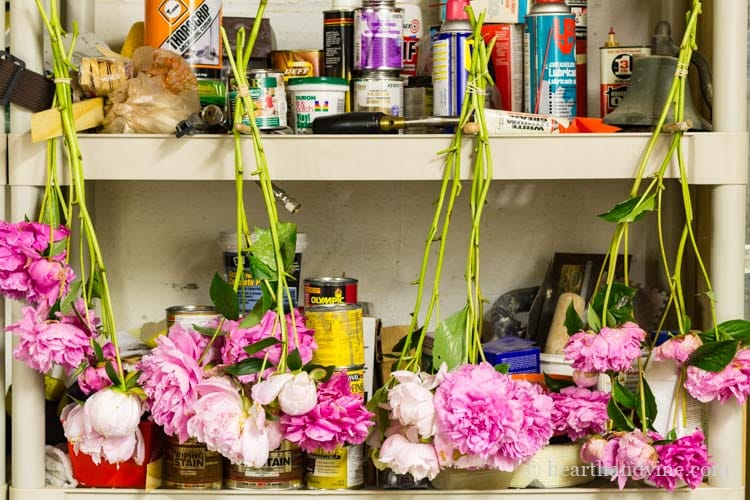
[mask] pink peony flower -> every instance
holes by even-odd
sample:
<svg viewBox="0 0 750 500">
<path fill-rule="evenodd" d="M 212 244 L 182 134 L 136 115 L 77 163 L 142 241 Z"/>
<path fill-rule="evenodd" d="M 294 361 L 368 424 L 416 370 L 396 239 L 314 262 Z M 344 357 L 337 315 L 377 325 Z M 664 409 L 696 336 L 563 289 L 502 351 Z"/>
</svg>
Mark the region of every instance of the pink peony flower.
<svg viewBox="0 0 750 500">
<path fill-rule="evenodd" d="M 554 430 L 556 434 L 566 434 L 573 441 L 590 434 L 599 434 L 605 431 L 608 419 L 607 406 L 610 398 L 610 394 L 600 391 L 592 391 L 586 388 L 572 387 L 565 387 L 558 393 L 550 393 L 554 403 L 551 417 Z"/>
<path fill-rule="evenodd" d="M 552 399 L 543 393 L 540 387 L 524 381 L 515 381 L 497 371 L 487 363 L 476 365 L 464 365 L 447 375 L 436 391 L 434 399 L 438 431 L 435 437 L 441 463 L 452 460 L 453 450 L 462 455 L 474 456 L 485 462 L 489 468 L 509 471 L 545 446 L 552 435 L 551 413 L 553 405 Z M 438 442 L 448 445 L 438 448 Z"/>
<path fill-rule="evenodd" d="M 604 461 L 605 452 L 608 442 L 605 438 L 599 435 L 592 436 L 582 444 L 579 454 L 581 460 L 587 463 L 598 463 Z"/>
<path fill-rule="evenodd" d="M 575 370 L 572 376 L 574 382 L 576 386 L 588 388 L 593 387 L 597 385 L 599 380 L 599 374 L 595 372 L 583 372 Z"/>
<path fill-rule="evenodd" d="M 401 434 L 393 434 L 384 441 L 379 452 L 379 462 L 388 467 L 397 474 L 411 474 L 416 482 L 425 478 L 434 479 L 440 470 L 437 454 L 433 445 L 411 441 Z"/>
<path fill-rule="evenodd" d="M 268 310 L 259 324 L 250 328 L 239 328 L 239 322 L 231 321 L 225 321 L 224 329 L 227 333 L 221 355 L 224 364 L 234 364 L 249 357 L 244 348 L 266 338 L 274 337 L 281 340 L 281 331 L 275 312 Z M 297 348 L 304 364 L 309 363 L 312 359 L 313 350 L 318 349 L 313 337 L 314 331 L 305 327 L 303 316 L 295 309 L 293 314 L 286 314 L 289 343 L 289 352 Z M 262 359 L 268 354 L 268 359 L 274 366 L 279 364 L 282 350 L 281 344 L 277 344 L 255 353 L 252 357 Z M 257 374 L 239 377 L 244 384 L 258 380 Z M 297 337 L 299 345 L 295 342 L 295 337 L 293 333 L 293 323 L 296 324 Z M 274 370 L 270 368 L 264 376 L 270 375 Z"/>
<path fill-rule="evenodd" d="M 671 338 L 654 349 L 653 354 L 656 361 L 662 362 L 668 360 L 675 360 L 679 366 L 683 364 L 696 349 L 702 345 L 702 341 L 699 336 L 692 334 L 688 334 Z"/>
<path fill-rule="evenodd" d="M 686 380 L 684 385 L 690 395 L 699 401 L 706 403 L 711 401 L 718 400 L 724 402 L 734 396 L 740 404 L 744 404 L 750 391 L 750 349 L 745 348 L 738 351 L 731 362 L 725 368 L 718 372 L 709 372 L 693 366 L 688 367 L 686 373 Z"/>
<path fill-rule="evenodd" d="M 115 359 L 115 354 L 113 345 L 108 342 L 102 348 L 102 352 L 104 360 L 97 360 L 92 356 L 90 360 L 93 366 L 87 367 L 80 375 L 77 380 L 79 387 L 83 393 L 87 395 L 112 385 L 112 383 L 106 372 L 105 362 L 110 361 L 114 367 Z"/>
<path fill-rule="evenodd" d="M 197 386 L 199 397 L 193 406 L 194 414 L 186 423 L 189 435 L 206 444 L 209 450 L 218 452 L 233 463 L 255 468 L 265 466 L 269 451 L 278 448 L 282 439 L 278 422 L 267 420 L 263 408 L 257 403 L 250 404 L 247 410 L 243 399 L 229 377 L 210 377 Z"/>
<path fill-rule="evenodd" d="M 641 353 L 640 344 L 645 339 L 646 333 L 636 323 L 628 322 L 617 328 L 603 327 L 599 333 L 579 332 L 570 337 L 564 349 L 565 359 L 570 362 L 575 370 L 586 372 L 607 372 L 612 371 L 619 372 L 631 370 L 634 363 Z"/>
<path fill-rule="evenodd" d="M 420 436 L 426 438 L 433 436 L 437 430 L 437 425 L 435 419 L 435 407 L 433 401 L 434 396 L 433 389 L 438 386 L 445 376 L 447 369 L 444 363 L 436 377 L 423 373 L 418 374 L 403 370 L 391 373 L 398 384 L 388 391 L 388 406 L 391 420 L 397 421 L 403 426 L 416 426 Z"/>
<path fill-rule="evenodd" d="M 375 424 L 372 420 L 373 414 L 366 409 L 362 397 L 351 393 L 348 377 L 345 371 L 334 373 L 328 381 L 319 385 L 317 405 L 308 413 L 298 416 L 282 414 L 281 425 L 284 437 L 307 452 L 320 449 L 330 452 L 346 444 L 360 444 L 367 438 L 368 428 Z"/>
<path fill-rule="evenodd" d="M 656 468 L 658 456 L 650 438 L 643 434 L 639 429 L 629 432 L 615 433 L 602 445 L 599 437 L 592 438 L 591 443 L 585 450 L 581 449 L 581 456 L 583 460 L 600 457 L 599 461 L 592 461 L 601 467 L 607 475 L 611 475 L 613 481 L 617 479 L 619 488 L 623 489 L 629 477 L 639 480 L 648 478 Z"/>
<path fill-rule="evenodd" d="M 183 442 L 189 438 L 187 426 L 187 422 L 193 414 L 193 406 L 198 397 L 197 385 L 204 379 L 204 371 L 197 362 L 209 340 L 192 329 L 177 323 L 170 328 L 168 335 L 156 338 L 157 346 L 141 360 L 136 368 L 142 372 L 139 381 L 148 398 L 147 402 L 155 422 L 163 427 L 166 434 L 170 436 L 178 436 L 179 441 Z"/>
<path fill-rule="evenodd" d="M 700 485 L 712 466 L 705 441 L 705 437 L 701 430 L 697 430 L 692 434 L 679 438 L 671 443 L 662 445 L 654 445 L 658 455 L 658 465 L 649 478 L 657 487 L 664 488 L 671 492 L 676 488 L 678 479 L 685 482 L 692 490 Z"/>
<path fill-rule="evenodd" d="M 59 365 L 65 369 L 67 373 L 72 373 L 92 354 L 91 339 L 96 333 L 82 324 L 75 314 L 68 316 L 57 313 L 59 320 L 47 320 L 48 312 L 47 306 L 43 305 L 35 309 L 31 307 L 24 307 L 22 311 L 22 317 L 18 322 L 7 327 L 6 331 L 12 332 L 19 337 L 19 342 L 13 353 L 15 357 L 39 372 L 46 373 L 55 365 Z"/>
</svg>

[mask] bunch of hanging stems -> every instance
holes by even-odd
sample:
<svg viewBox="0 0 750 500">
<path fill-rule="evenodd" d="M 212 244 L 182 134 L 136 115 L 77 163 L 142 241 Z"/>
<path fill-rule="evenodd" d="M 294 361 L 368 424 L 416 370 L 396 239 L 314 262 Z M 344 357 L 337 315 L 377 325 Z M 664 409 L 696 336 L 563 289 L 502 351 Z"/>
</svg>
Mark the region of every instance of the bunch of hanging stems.
<svg viewBox="0 0 750 500">
<path fill-rule="evenodd" d="M 481 348 L 481 335 L 484 298 L 479 284 L 479 257 L 480 223 L 492 176 L 492 161 L 484 110 L 487 87 L 495 84 L 487 71 L 488 56 L 495 42 L 494 38 L 487 47 L 481 34 L 485 13 L 476 18 L 470 5 L 467 9 L 472 27 L 473 50 L 471 57 L 469 80 L 462 102 L 462 111 L 454 135 L 448 148 L 437 153 L 445 156 L 445 168 L 432 222 L 425 244 L 419 276 L 416 281 L 417 289 L 416 299 L 403 349 L 396 365 L 397 370 L 420 371 L 421 354 L 425 338 L 434 310 L 439 307 L 439 289 L 449 227 L 455 203 L 461 191 L 461 151 L 464 135 L 464 127 L 473 119 L 478 126 L 473 149 L 474 159 L 470 202 L 472 222 L 465 274 L 468 312 L 465 324 L 463 363 L 475 363 L 484 358 Z M 433 276 L 432 290 L 421 330 L 418 326 L 430 255 L 434 243 L 438 243 L 437 258 Z M 415 332 L 419 334 L 412 353 Z"/>
<path fill-rule="evenodd" d="M 86 315 L 85 324 L 90 325 L 89 307 L 96 293 L 101 297 L 101 317 L 104 335 L 109 337 L 115 351 L 116 371 L 120 389 L 126 390 L 125 378 L 120 353 L 106 269 L 93 222 L 86 203 L 85 180 L 82 156 L 75 127 L 72 106 L 71 78 L 70 71 L 76 69 L 71 60 L 78 34 L 78 26 L 74 23 L 70 46 L 66 53 L 63 40 L 66 34 L 61 25 L 56 1 L 49 1 L 49 16 L 39 0 L 35 0 L 36 4 L 49 35 L 51 44 L 55 87 L 55 104 L 60 113 L 70 184 L 70 190 L 66 205 L 57 176 L 57 156 L 56 139 L 51 139 L 47 145 L 47 179 L 40 212 L 40 220 L 54 227 L 59 224 L 58 209 L 62 214 L 69 228 L 76 208 L 80 225 L 80 235 L 79 242 L 81 293 L 86 305 L 83 311 L 76 312 Z M 66 261 L 70 255 L 70 237 L 66 243 Z M 89 258 L 89 279 L 86 281 L 86 254 Z M 72 288 L 70 293 L 76 293 Z"/>
<path fill-rule="evenodd" d="M 692 53 L 697 48 L 696 39 L 698 18 L 702 11 L 701 0 L 693 0 L 692 7 L 687 15 L 687 25 L 680 47 L 676 71 L 664 106 L 639 165 L 630 194 L 630 200 L 637 199 L 632 211 L 633 216 L 628 220 L 618 222 L 611 241 L 607 257 L 597 282 L 597 290 L 606 266 L 607 274 L 604 300 L 600 318 L 603 325 L 607 324 L 609 299 L 614 281 L 619 250 L 622 245 L 624 256 L 624 283 L 628 286 L 628 235 L 629 225 L 640 213 L 656 209 L 660 255 L 670 292 L 668 302 L 657 328 L 657 332 L 661 330 L 672 307 L 675 307 L 679 332 L 685 335 L 691 326 L 687 313 L 681 277 L 681 272 L 688 239 L 706 286 L 704 295 L 708 298 L 715 339 L 719 340 L 715 307 L 715 298 L 710 279 L 699 249 L 693 229 L 693 212 L 688 179 L 682 146 L 683 132 L 689 128 L 684 115 L 688 70 Z M 665 187 L 663 178 L 676 153 L 685 219 L 677 248 L 674 264 L 670 265 L 665 248 L 662 218 L 662 200 Z M 639 194 L 646 167 L 664 127 L 670 109 L 674 110 L 675 123 L 672 127 L 671 137 L 667 151 L 647 187 Z M 639 390 L 644 391 L 643 372 L 649 363 L 656 340 L 655 335 L 645 362 L 639 359 Z M 682 383 L 681 379 L 674 398 L 680 398 Z M 687 400 L 683 394 L 681 403 L 684 409 Z M 643 432 L 647 432 L 647 422 L 643 421 Z M 645 406 L 645 398 L 641 398 L 641 404 Z M 683 423 L 687 412 L 683 411 Z M 683 369 L 680 377 L 684 377 Z"/>
</svg>

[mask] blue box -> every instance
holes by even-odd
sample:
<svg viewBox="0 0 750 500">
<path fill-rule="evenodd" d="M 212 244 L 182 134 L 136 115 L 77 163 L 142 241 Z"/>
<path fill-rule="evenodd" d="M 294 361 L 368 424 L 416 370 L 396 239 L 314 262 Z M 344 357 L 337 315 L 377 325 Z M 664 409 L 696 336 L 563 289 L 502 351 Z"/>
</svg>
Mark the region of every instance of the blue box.
<svg viewBox="0 0 750 500">
<path fill-rule="evenodd" d="M 495 365 L 504 363 L 509 365 L 509 374 L 522 373 L 540 373 L 540 348 L 534 345 L 533 341 L 517 337 L 507 336 L 492 340 L 482 345 L 486 360 L 491 364 Z"/>
</svg>

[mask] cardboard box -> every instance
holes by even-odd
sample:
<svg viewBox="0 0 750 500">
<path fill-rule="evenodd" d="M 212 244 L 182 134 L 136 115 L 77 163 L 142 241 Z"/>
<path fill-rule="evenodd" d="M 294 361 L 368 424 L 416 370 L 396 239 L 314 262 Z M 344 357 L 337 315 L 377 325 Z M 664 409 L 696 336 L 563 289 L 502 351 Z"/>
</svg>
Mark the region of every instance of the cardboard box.
<svg viewBox="0 0 750 500">
<path fill-rule="evenodd" d="M 494 70 L 494 77 L 496 86 L 500 94 L 500 109 L 511 111 L 523 112 L 523 96 L 524 89 L 523 74 L 523 24 L 505 24 L 485 24 L 482 28 L 483 38 L 487 44 L 495 37 L 495 44 L 490 55 L 491 63 Z"/>
</svg>

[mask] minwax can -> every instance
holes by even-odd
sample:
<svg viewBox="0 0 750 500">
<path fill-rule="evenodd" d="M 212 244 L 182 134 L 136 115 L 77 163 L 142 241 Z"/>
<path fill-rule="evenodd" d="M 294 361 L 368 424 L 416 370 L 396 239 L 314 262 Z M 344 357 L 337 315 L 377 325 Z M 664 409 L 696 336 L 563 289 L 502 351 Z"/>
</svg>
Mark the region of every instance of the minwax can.
<svg viewBox="0 0 750 500">
<path fill-rule="evenodd" d="M 354 10 L 354 70 L 402 70 L 402 50 L 403 10 L 395 7 L 394 0 L 365 0 L 362 7 Z"/>
<path fill-rule="evenodd" d="M 527 86 L 525 111 L 536 114 L 551 115 L 563 118 L 572 118 L 576 116 L 576 33 L 575 18 L 570 9 L 563 0 L 537 0 L 526 18 L 526 29 L 524 34 L 525 58 L 524 66 Z"/>
</svg>

